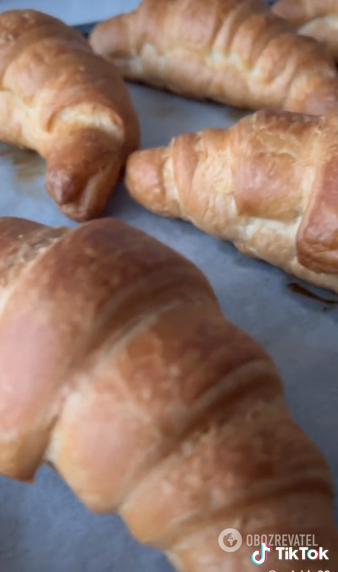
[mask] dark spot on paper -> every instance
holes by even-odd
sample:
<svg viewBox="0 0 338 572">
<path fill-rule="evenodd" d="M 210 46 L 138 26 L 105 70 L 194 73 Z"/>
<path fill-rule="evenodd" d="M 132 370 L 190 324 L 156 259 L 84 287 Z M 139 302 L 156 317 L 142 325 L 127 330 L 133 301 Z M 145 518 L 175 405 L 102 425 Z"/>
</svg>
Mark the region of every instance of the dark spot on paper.
<svg viewBox="0 0 338 572">
<path fill-rule="evenodd" d="M 153 112 L 159 117 L 165 117 L 170 115 L 174 113 L 175 112 L 175 108 L 167 104 L 156 104 L 158 105 L 154 106 Z"/>
<path fill-rule="evenodd" d="M 3 157 L 12 163 L 15 169 L 15 175 L 19 180 L 24 181 L 32 180 L 37 177 L 44 176 L 45 170 L 45 161 L 35 152 L 5 145 L 0 145 L 0 159 Z"/>
<path fill-rule="evenodd" d="M 148 101 L 150 102 L 144 101 L 140 110 L 142 114 L 150 114 L 154 117 L 162 118 L 167 117 L 178 112 L 174 105 L 171 104 L 166 101 Z"/>
<path fill-rule="evenodd" d="M 327 305 L 337 305 L 338 303 L 338 299 L 334 300 L 335 299 L 328 299 L 318 295 L 314 293 L 302 286 L 296 283 L 291 283 L 287 285 L 290 291 L 316 301 L 318 301 Z M 325 308 L 324 311 L 327 311 L 327 308 Z"/>
<path fill-rule="evenodd" d="M 248 115 L 249 112 L 245 110 L 232 107 L 228 107 L 230 108 L 227 108 L 227 117 L 228 117 L 233 121 L 237 123 L 239 121 L 243 118 Z"/>
</svg>

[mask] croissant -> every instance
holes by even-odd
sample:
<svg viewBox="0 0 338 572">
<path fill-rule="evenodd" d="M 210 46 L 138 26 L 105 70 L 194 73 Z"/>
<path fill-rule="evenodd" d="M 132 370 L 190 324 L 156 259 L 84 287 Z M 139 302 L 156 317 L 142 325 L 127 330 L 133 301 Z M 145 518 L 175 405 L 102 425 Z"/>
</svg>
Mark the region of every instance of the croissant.
<svg viewBox="0 0 338 572">
<path fill-rule="evenodd" d="M 129 159 L 126 172 L 128 190 L 137 201 L 155 213 L 170 217 L 179 217 L 187 220 L 210 234 L 233 243 L 244 254 L 260 258 L 313 284 L 338 292 L 338 199 L 337 188 L 338 166 L 338 120 L 336 116 L 319 117 L 269 110 L 263 110 L 245 118 L 227 130 L 211 129 L 195 134 L 184 134 L 173 140 L 169 147 L 135 152 Z"/>
<path fill-rule="evenodd" d="M 338 109 L 338 87 L 337 72 L 333 61 L 324 47 L 313 40 L 299 35 L 286 22 L 274 15 L 263 0 L 144 0 L 137 9 L 129 14 L 123 14 L 97 25 L 89 39 L 93 49 L 118 67 L 125 78 L 168 89 L 186 96 L 211 99 L 243 108 L 256 109 L 275 107 L 293 111 L 321 114 Z"/>
<path fill-rule="evenodd" d="M 272 8 L 274 13 L 287 20 L 294 26 L 298 28 L 299 33 L 316 38 L 317 40 L 325 43 L 329 49 L 336 62 L 338 61 L 338 0 L 280 0 Z"/>
<path fill-rule="evenodd" d="M 139 125 L 126 88 L 118 71 L 94 53 L 84 38 L 74 30 L 55 18 L 32 10 L 11 10 L 0 15 L 0 141 L 34 150 L 47 160 L 46 189 L 65 215 L 79 221 L 101 215 L 128 156 L 139 145 Z"/>
<path fill-rule="evenodd" d="M 254 568 L 249 557 L 253 550 L 244 543 L 236 553 L 222 551 L 217 540 L 222 531 L 232 526 L 242 534 L 315 534 L 317 544 L 329 551 L 331 571 L 338 562 L 338 534 L 333 520 L 331 479 L 323 457 L 289 416 L 284 400 L 281 382 L 269 357 L 250 337 L 225 320 L 212 288 L 202 273 L 180 255 L 140 231 L 108 218 L 91 221 L 72 230 L 52 228 L 22 219 L 2 218 L 0 222 L 0 298 L 1 302 L 0 341 L 0 473 L 24 481 L 31 480 L 41 463 L 48 462 L 59 472 L 89 509 L 98 512 L 118 511 L 139 541 L 162 549 L 180 572 L 249 572 Z M 276 550 L 261 571 L 267 572 L 280 564 Z M 317 572 L 319 563 L 307 562 L 307 569 Z M 282 572 L 292 572 L 291 564 L 286 562 Z"/>
</svg>

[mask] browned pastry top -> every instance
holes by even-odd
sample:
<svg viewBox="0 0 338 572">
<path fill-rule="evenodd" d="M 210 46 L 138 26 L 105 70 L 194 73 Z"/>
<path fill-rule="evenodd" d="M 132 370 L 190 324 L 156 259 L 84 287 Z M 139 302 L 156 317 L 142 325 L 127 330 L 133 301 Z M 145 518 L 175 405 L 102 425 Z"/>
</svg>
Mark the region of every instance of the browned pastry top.
<svg viewBox="0 0 338 572">
<path fill-rule="evenodd" d="M 195 134 L 183 134 L 174 139 L 169 146 L 137 152 L 130 157 L 127 167 L 127 188 L 140 203 L 158 214 L 186 219 L 210 234 L 233 242 L 243 253 L 259 257 L 319 286 L 338 291 L 338 120 L 336 114 L 321 117 L 270 110 L 263 110 L 243 119 L 229 129 L 208 129 Z"/>
<path fill-rule="evenodd" d="M 100 215 L 112 191 L 128 154 L 137 148 L 139 141 L 139 130 L 138 121 L 122 79 L 116 69 L 94 53 L 84 38 L 76 31 L 53 17 L 31 10 L 14 10 L 0 14 L 0 139 L 8 143 L 34 149 L 47 160 L 46 188 L 67 215 L 78 220 Z"/>
<path fill-rule="evenodd" d="M 111 80 L 117 77 L 116 69 L 94 54 L 87 42 L 77 31 L 67 26 L 62 22 L 45 14 L 29 10 L 19 11 L 13 10 L 0 16 L 0 77 L 4 88 L 12 90 L 26 104 L 38 104 L 43 99 L 43 113 L 42 128 L 50 129 L 55 116 L 64 109 L 68 112 L 71 118 L 72 105 L 89 102 L 92 110 L 97 106 L 102 105 L 107 108 L 107 116 L 114 113 L 127 120 L 125 93 L 119 91 Z M 87 121 L 90 125 L 90 116 Z M 78 84 L 82 90 L 77 89 Z"/>
<path fill-rule="evenodd" d="M 241 107 L 256 109 L 271 107 L 282 107 L 289 110 L 321 114 L 333 108 L 338 110 L 338 91 L 337 72 L 333 62 L 326 49 L 312 39 L 301 36 L 284 20 L 273 14 L 264 0 L 143 0 L 136 10 L 128 14 L 122 14 L 98 25 L 94 30 L 90 40 L 94 50 L 118 66 L 125 77 L 160 87 L 164 87 L 185 95 L 201 98 L 209 98 Z"/>
<path fill-rule="evenodd" d="M 321 43 L 325 44 L 336 62 L 338 61 L 338 0 L 280 0 L 273 5 L 273 12 L 286 20 L 298 30 L 300 34 L 312 37 Z"/>
<path fill-rule="evenodd" d="M 274 13 L 290 22 L 295 26 L 299 27 L 314 19 L 318 18 L 327 17 L 329 22 L 331 16 L 338 16 L 338 0 L 279 0 L 274 4 L 273 9 Z"/>
<path fill-rule="evenodd" d="M 320 453 L 291 419 L 284 402 L 281 383 L 270 359 L 252 339 L 224 319 L 213 291 L 203 274 L 182 256 L 139 231 L 111 218 L 91 222 L 72 230 L 54 229 L 22 219 L 0 219 L 0 473 L 19 479 L 30 480 L 44 460 L 52 464 L 89 508 L 99 512 L 118 511 L 139 540 L 165 550 L 178 570 L 188 572 L 251 572 L 250 546 L 233 556 L 221 551 L 217 539 L 223 529 L 236 526 L 242 534 L 311 533 L 331 551 L 332 563 L 337 558 L 335 544 L 337 535 L 332 518 L 332 488 L 328 468 Z M 268 564 L 276 565 L 276 554 Z"/>
<path fill-rule="evenodd" d="M 338 274 L 338 120 L 336 116 L 318 118 L 270 111 L 261 111 L 251 118 L 238 123 L 238 129 L 234 131 L 231 143 L 234 153 L 238 152 L 238 161 L 234 175 L 234 195 L 239 215 L 273 220 L 287 224 L 299 220 L 299 229 L 297 235 L 297 249 L 299 262 L 307 268 L 317 273 Z M 250 140 L 250 145 L 243 145 L 244 140 Z"/>
</svg>

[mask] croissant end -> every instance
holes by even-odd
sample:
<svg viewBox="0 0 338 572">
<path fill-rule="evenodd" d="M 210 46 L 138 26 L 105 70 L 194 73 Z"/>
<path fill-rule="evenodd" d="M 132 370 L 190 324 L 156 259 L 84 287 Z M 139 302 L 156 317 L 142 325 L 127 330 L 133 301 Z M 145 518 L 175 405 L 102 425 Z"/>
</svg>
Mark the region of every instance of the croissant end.
<svg viewBox="0 0 338 572">
<path fill-rule="evenodd" d="M 151 211 L 164 216 L 179 216 L 172 213 L 172 208 L 168 209 L 169 201 L 168 203 L 167 190 L 164 182 L 163 173 L 163 167 L 166 157 L 166 151 L 164 147 L 154 149 L 146 150 L 133 153 L 128 159 L 126 171 L 126 185 L 129 192 L 134 199 Z"/>
</svg>

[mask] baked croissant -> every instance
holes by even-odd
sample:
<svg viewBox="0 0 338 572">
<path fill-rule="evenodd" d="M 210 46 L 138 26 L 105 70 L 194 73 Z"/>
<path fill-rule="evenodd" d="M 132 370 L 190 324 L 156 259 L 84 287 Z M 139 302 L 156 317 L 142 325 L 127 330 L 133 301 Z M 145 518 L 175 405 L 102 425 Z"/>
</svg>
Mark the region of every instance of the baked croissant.
<svg viewBox="0 0 338 572">
<path fill-rule="evenodd" d="M 216 237 L 233 242 L 239 250 L 248 255 L 258 257 L 316 285 L 338 292 L 338 116 L 320 117 L 264 110 L 245 118 L 227 130 L 211 129 L 195 134 L 184 134 L 173 140 L 169 147 L 142 151 L 132 154 L 127 165 L 127 187 L 134 198 L 153 212 L 166 216 L 183 218 Z"/>
<path fill-rule="evenodd" d="M 326 44 L 335 60 L 338 61 L 338 0 L 281 0 L 272 7 L 275 14 L 287 20 L 294 26 L 298 28 L 299 33 L 316 38 L 317 40 Z"/>
<path fill-rule="evenodd" d="M 92 34 L 90 41 L 94 50 L 118 66 L 125 78 L 172 90 L 181 94 L 197 98 L 208 98 L 243 108 L 255 109 L 275 107 L 293 111 L 321 114 L 338 109 L 338 85 L 337 72 L 333 61 L 323 46 L 311 39 L 300 36 L 284 21 L 275 16 L 263 0 L 144 0 L 136 11 L 118 16 L 97 25 Z"/>
<path fill-rule="evenodd" d="M 7 143 L 36 150 L 47 161 L 46 188 L 65 215 L 76 220 L 84 220 L 101 214 L 117 181 L 128 155 L 139 146 L 139 125 L 126 88 L 117 70 L 95 54 L 81 35 L 55 18 L 32 10 L 13 10 L 0 14 L 0 139 Z"/>
<path fill-rule="evenodd" d="M 337 568 L 338 535 L 333 520 L 331 479 L 324 458 L 292 420 L 285 406 L 281 382 L 269 357 L 251 338 L 225 320 L 213 291 L 203 274 L 186 259 L 142 232 L 107 218 L 90 222 L 71 230 L 51 228 L 22 219 L 4 218 L 0 220 L 0 299 L 2 308 L 0 326 L 0 473 L 16 479 L 30 481 L 43 461 L 52 464 L 89 508 L 98 512 L 119 511 L 138 540 L 164 550 L 180 572 L 248 572 L 254 569 L 249 557 L 253 550 L 244 543 L 238 552 L 226 553 L 217 545 L 220 532 L 232 526 L 243 534 L 315 534 L 317 544 L 329 551 L 331 571 Z M 282 569 L 274 551 L 262 571 Z M 318 563 L 306 562 L 307 569 L 318 572 Z M 283 572 L 292 572 L 291 563 L 284 562 Z"/>
</svg>

